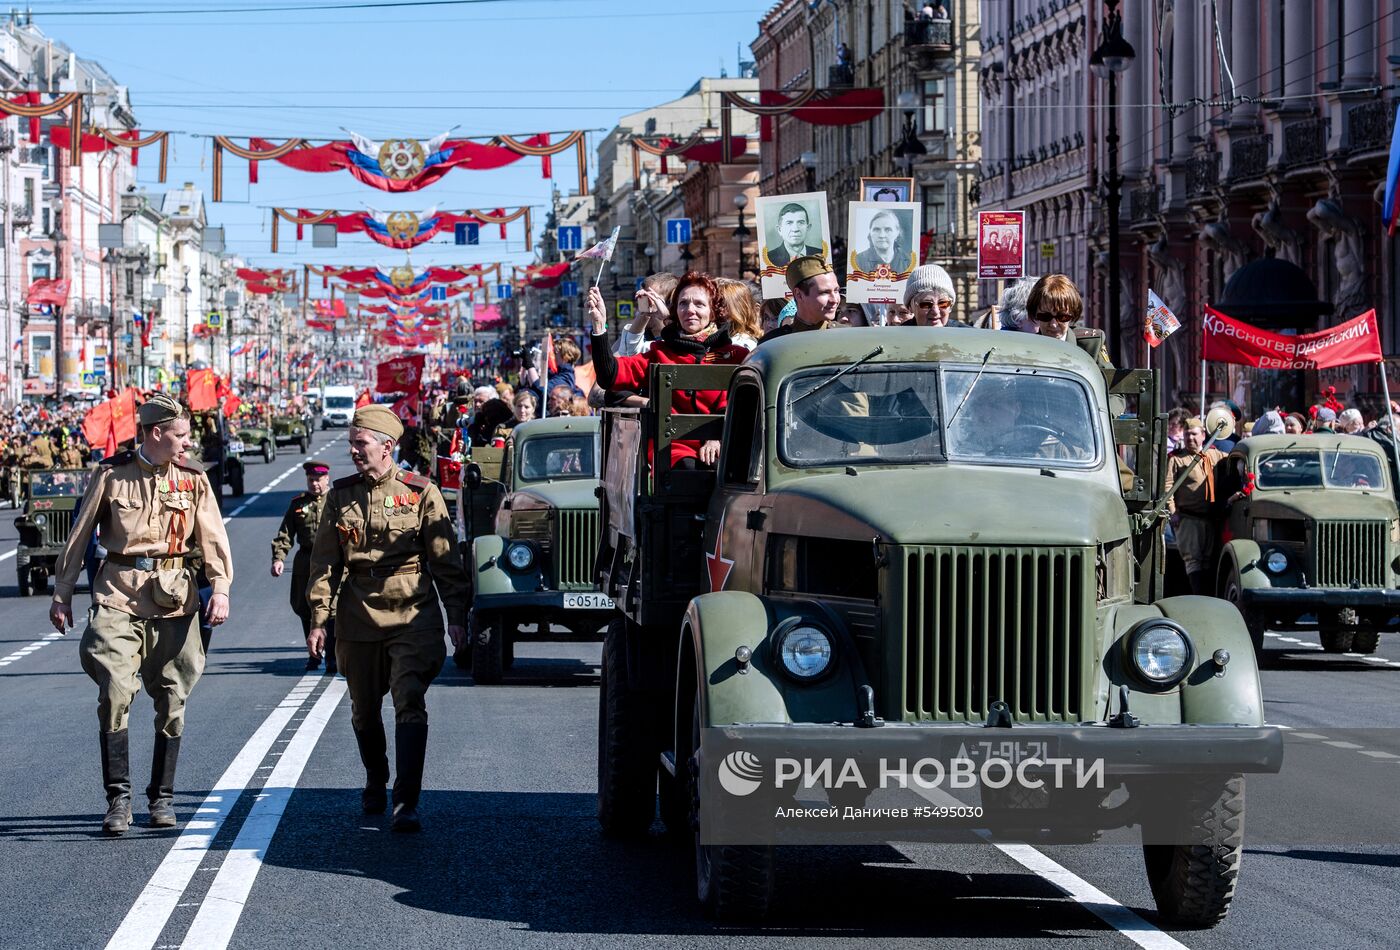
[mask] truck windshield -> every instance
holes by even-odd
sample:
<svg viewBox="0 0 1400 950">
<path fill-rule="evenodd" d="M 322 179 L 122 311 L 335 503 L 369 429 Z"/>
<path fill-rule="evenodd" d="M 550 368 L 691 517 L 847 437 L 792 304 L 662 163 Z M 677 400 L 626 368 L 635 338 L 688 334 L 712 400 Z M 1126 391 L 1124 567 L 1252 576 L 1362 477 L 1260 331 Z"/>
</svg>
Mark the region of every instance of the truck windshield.
<svg viewBox="0 0 1400 950">
<path fill-rule="evenodd" d="M 525 441 L 521 451 L 519 472 L 522 480 L 529 481 L 556 479 L 596 478 L 596 458 L 594 437 L 589 434 L 569 434 L 554 436 L 536 436 Z"/>
<path fill-rule="evenodd" d="M 1331 488 L 1358 489 L 1384 489 L 1386 482 L 1380 459 L 1367 453 L 1341 450 L 1322 450 L 1289 449 L 1260 455 L 1256 463 L 1256 487 L 1260 489 Z"/>
<path fill-rule="evenodd" d="M 354 408 L 354 398 L 346 396 L 327 396 L 325 402 L 326 407 L 333 409 L 350 409 Z"/>
<path fill-rule="evenodd" d="M 861 367 L 824 386 L 841 366 L 793 377 L 780 404 L 782 415 L 780 454 L 789 465 L 807 466 L 868 462 L 901 463 L 952 460 L 1022 463 L 1054 467 L 1086 467 L 1097 462 L 1097 435 L 1087 389 L 1074 378 L 1033 371 L 986 369 L 978 380 L 978 368 L 932 369 L 927 366 L 872 364 Z"/>
<path fill-rule="evenodd" d="M 84 493 L 90 474 L 88 470 L 60 470 L 62 471 L 36 472 L 30 478 L 30 497 L 73 497 L 80 496 Z"/>
</svg>

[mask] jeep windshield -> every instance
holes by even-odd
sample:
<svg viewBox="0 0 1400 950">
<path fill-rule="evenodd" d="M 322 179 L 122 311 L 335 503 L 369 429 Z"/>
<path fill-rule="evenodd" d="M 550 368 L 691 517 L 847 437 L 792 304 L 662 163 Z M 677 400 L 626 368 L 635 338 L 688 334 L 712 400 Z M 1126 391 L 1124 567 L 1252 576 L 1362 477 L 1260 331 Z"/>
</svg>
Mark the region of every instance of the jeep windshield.
<svg viewBox="0 0 1400 950">
<path fill-rule="evenodd" d="M 596 462 L 595 437 L 591 434 L 563 434 L 557 435 L 532 437 L 525 441 L 521 450 L 519 466 L 519 477 L 525 481 L 555 480 L 585 478 L 596 478 Z"/>
<path fill-rule="evenodd" d="M 832 367 L 794 375 L 785 385 L 780 404 L 780 455 L 787 464 L 799 467 L 838 464 L 967 461 L 997 464 L 1032 464 L 1044 467 L 1093 467 L 1098 461 L 1098 437 L 1087 388 L 1075 377 L 1029 368 L 932 368 L 927 365 L 872 364 L 858 367 L 835 381 L 830 380 L 843 367 Z"/>
<path fill-rule="evenodd" d="M 44 497 L 77 497 L 84 493 L 90 474 L 88 470 L 62 470 L 58 471 L 36 472 L 30 476 L 30 496 L 35 498 Z"/>
<path fill-rule="evenodd" d="M 1382 490 L 1386 485 L 1384 471 L 1380 459 L 1368 453 L 1342 450 L 1327 450 L 1289 449 L 1260 455 L 1256 462 L 1256 487 L 1263 490 L 1314 488 L 1334 488 L 1364 490 Z"/>
</svg>

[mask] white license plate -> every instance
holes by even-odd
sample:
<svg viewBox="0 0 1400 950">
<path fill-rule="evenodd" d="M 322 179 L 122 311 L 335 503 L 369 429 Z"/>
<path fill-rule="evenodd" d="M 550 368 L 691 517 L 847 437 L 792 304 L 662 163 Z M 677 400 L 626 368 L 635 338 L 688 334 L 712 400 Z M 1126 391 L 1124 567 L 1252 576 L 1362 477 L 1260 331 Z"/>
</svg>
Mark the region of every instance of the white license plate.
<svg viewBox="0 0 1400 950">
<path fill-rule="evenodd" d="M 563 608 L 568 609 L 612 609 L 616 606 L 614 600 L 605 594 L 593 592 L 585 593 L 564 593 L 563 598 Z"/>
</svg>

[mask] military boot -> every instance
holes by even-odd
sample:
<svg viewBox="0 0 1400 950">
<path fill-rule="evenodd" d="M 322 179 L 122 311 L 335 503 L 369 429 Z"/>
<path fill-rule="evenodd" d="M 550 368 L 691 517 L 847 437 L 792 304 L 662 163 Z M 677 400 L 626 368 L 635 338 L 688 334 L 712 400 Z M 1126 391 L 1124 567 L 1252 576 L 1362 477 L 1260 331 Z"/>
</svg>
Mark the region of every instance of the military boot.
<svg viewBox="0 0 1400 950">
<path fill-rule="evenodd" d="M 176 827 L 177 819 L 173 807 L 173 790 L 181 737 L 168 737 L 161 733 L 157 733 L 153 750 L 150 782 L 146 790 L 151 828 Z"/>
<path fill-rule="evenodd" d="M 405 723 L 396 725 L 396 773 L 393 792 L 394 803 L 391 830 L 395 832 L 416 832 L 422 829 L 417 809 L 421 790 L 425 758 L 428 726 L 424 723 Z"/>
<path fill-rule="evenodd" d="M 129 773 L 128 730 L 121 730 L 116 732 L 100 734 L 100 742 L 103 779 L 108 806 L 103 823 L 104 833 L 111 836 L 123 835 L 129 828 L 131 820 L 131 790 Z"/>
<path fill-rule="evenodd" d="M 365 787 L 362 792 L 362 809 L 365 814 L 384 814 L 388 805 L 387 786 L 389 775 L 387 756 L 387 742 L 382 723 L 373 723 L 366 730 L 355 729 L 354 732 L 362 761 L 366 771 Z"/>
</svg>

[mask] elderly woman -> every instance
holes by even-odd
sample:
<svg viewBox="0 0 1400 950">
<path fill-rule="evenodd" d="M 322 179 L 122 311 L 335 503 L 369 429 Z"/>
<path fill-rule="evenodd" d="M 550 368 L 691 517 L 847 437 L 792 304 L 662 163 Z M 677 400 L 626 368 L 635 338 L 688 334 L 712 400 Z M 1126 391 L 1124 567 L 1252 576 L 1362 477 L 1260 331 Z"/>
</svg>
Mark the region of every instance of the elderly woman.
<svg viewBox="0 0 1400 950">
<path fill-rule="evenodd" d="M 1027 303 L 1031 291 L 1039 280 L 1033 277 L 1025 277 L 1013 281 L 1007 284 L 996 306 L 999 329 L 1011 331 L 1037 332 L 1036 325 L 1027 312 Z"/>
<path fill-rule="evenodd" d="M 1070 278 L 1062 274 L 1052 274 L 1039 278 L 1027 297 L 1027 311 L 1030 319 L 1034 321 L 1037 334 L 1064 340 L 1071 340 L 1071 328 L 1082 316 L 1082 297 L 1078 288 Z"/>
<path fill-rule="evenodd" d="M 963 322 L 951 318 L 952 309 L 956 301 L 956 294 L 951 277 L 944 268 L 936 264 L 926 264 L 914 269 L 906 281 L 904 296 L 904 305 L 912 314 L 915 325 L 928 327 L 955 326 L 967 326 Z"/>
<path fill-rule="evenodd" d="M 666 304 L 674 319 L 647 351 L 634 356 L 614 357 L 607 339 L 607 315 L 602 295 L 596 286 L 590 289 L 587 300 L 587 312 L 591 322 L 593 352 L 597 381 L 605 390 L 638 389 L 646 385 L 651 364 L 696 364 L 703 363 L 736 364 L 744 360 L 750 351 L 731 342 L 727 334 L 720 333 L 718 325 L 728 317 L 716 281 L 707 274 L 691 272 L 681 277 Z M 714 465 L 718 457 L 719 441 L 682 440 L 671 444 L 672 468 L 693 468 Z M 703 414 L 723 412 L 726 404 L 726 392 L 722 391 L 676 391 L 673 400 L 674 411 L 683 414 Z"/>
<path fill-rule="evenodd" d="M 1348 434 L 1358 434 L 1365 430 L 1365 421 L 1361 412 L 1354 408 L 1343 409 L 1338 418 L 1338 431 Z"/>
</svg>

